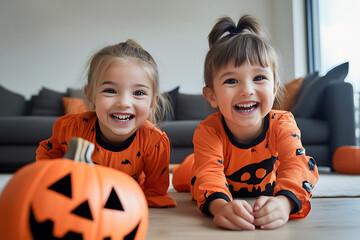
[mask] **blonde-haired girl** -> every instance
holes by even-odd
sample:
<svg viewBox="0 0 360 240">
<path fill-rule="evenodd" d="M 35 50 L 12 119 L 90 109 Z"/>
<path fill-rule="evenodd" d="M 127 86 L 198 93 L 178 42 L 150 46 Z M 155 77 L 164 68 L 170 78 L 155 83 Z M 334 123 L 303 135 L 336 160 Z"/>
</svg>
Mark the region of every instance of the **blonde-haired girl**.
<svg viewBox="0 0 360 240">
<path fill-rule="evenodd" d="M 167 194 L 169 183 L 169 162 L 170 150 L 169 141 L 166 134 L 158 129 L 153 123 L 163 115 L 160 109 L 164 110 L 167 104 L 159 92 L 159 79 L 157 66 L 151 55 L 132 39 L 128 41 L 105 47 L 90 57 L 87 83 L 84 89 L 90 111 L 79 114 L 69 114 L 59 118 L 54 125 L 52 137 L 41 142 L 36 152 L 36 160 L 61 158 L 67 150 L 69 141 L 73 137 L 81 137 L 95 144 L 95 150 L 91 159 L 96 163 L 117 169 L 128 174 L 138 181 L 142 186 L 150 207 L 176 206 L 176 202 Z M 158 102 L 162 103 L 160 108 Z"/>
</svg>

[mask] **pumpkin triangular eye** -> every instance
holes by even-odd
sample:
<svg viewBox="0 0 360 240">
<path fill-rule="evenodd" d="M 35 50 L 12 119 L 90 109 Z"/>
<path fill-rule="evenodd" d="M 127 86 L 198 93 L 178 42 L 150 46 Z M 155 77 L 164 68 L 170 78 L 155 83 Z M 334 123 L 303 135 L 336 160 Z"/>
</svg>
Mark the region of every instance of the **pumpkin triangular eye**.
<svg viewBox="0 0 360 240">
<path fill-rule="evenodd" d="M 129 234 L 124 237 L 124 240 L 131 240 L 135 239 L 136 234 L 139 226 L 141 224 L 139 223 Z"/>
<path fill-rule="evenodd" d="M 72 213 L 81 217 L 91 220 L 93 220 L 91 212 L 89 206 L 88 201 L 85 201 L 76 208 L 70 213 Z"/>
<path fill-rule="evenodd" d="M 71 180 L 71 175 L 69 174 L 67 175 L 50 186 L 48 187 L 49 189 L 59 193 L 67 197 L 72 198 Z"/>
<path fill-rule="evenodd" d="M 113 187 L 111 191 L 111 192 L 107 201 L 104 207 L 104 208 L 111 209 L 115 210 L 124 211 L 123 207 L 119 198 Z"/>
</svg>

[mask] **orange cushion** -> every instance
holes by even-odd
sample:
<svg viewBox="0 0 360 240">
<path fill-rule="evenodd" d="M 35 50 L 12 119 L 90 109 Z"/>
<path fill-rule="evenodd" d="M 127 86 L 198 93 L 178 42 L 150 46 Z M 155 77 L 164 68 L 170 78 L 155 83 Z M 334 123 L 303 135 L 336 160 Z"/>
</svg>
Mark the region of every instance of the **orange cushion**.
<svg viewBox="0 0 360 240">
<path fill-rule="evenodd" d="M 298 78 L 284 84 L 285 90 L 285 95 L 282 103 L 280 109 L 283 110 L 290 111 L 293 106 L 294 105 L 298 95 L 300 88 L 301 87 L 303 78 Z"/>
<path fill-rule="evenodd" d="M 68 97 L 64 97 L 62 98 L 64 109 L 65 114 L 69 114 L 82 113 L 88 111 L 87 107 L 83 99 L 81 98 L 74 98 Z"/>
</svg>

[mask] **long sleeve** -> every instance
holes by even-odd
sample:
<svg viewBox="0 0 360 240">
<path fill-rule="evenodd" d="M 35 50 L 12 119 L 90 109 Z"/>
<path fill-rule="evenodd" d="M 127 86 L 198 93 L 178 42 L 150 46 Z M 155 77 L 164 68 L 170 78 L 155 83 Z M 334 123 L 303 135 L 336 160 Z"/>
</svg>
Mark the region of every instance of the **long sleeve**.
<svg viewBox="0 0 360 240">
<path fill-rule="evenodd" d="M 312 157 L 306 155 L 306 151 L 302 145 L 300 132 L 291 113 L 287 112 L 286 113 L 276 112 L 274 116 L 274 120 L 278 119 L 279 123 L 275 129 L 274 139 L 269 140 L 276 142 L 276 146 L 278 153 L 279 167 L 277 171 L 276 184 L 274 191 L 274 195 L 284 195 L 294 200 L 297 205 L 297 209 L 295 209 L 293 214 L 291 214 L 290 218 L 301 218 L 306 217 L 310 210 L 310 203 L 309 201 L 312 195 L 312 189 L 317 182 L 319 177 L 318 174 L 318 170 L 315 161 Z"/>
<path fill-rule="evenodd" d="M 165 133 L 162 133 L 160 138 L 158 142 L 151 141 L 150 145 L 148 146 L 149 150 L 148 154 L 145 158 L 145 167 L 144 165 L 145 180 L 143 184 L 144 192 L 150 207 L 173 207 L 177 205 L 175 201 L 169 196 L 167 192 L 169 185 L 169 169 L 170 147 L 169 141 Z"/>
<path fill-rule="evenodd" d="M 49 139 L 41 141 L 39 144 L 39 146 L 36 151 L 36 161 L 43 160 L 62 158 L 66 151 L 67 147 L 66 141 L 64 138 L 65 134 L 66 135 L 64 131 L 68 131 L 67 127 L 71 127 L 68 125 L 69 121 L 69 115 L 64 116 L 57 119 L 53 127 L 53 133 L 51 137 Z"/>
<path fill-rule="evenodd" d="M 197 202 L 198 206 L 203 213 L 211 216 L 211 215 L 208 209 L 210 202 L 218 198 L 224 199 L 227 201 L 231 201 L 232 197 L 227 187 L 227 183 L 225 175 L 223 162 L 224 158 L 223 147 L 223 141 L 220 133 L 216 132 L 216 129 L 205 125 L 200 124 L 194 135 L 194 175 L 191 181 L 192 188 L 191 186 L 192 195 Z"/>
</svg>

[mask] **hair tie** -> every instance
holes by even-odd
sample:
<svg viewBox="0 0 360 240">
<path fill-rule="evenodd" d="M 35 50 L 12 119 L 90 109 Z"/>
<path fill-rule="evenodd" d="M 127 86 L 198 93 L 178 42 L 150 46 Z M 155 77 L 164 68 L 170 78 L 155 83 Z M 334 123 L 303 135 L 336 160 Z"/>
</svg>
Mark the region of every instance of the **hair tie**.
<svg viewBox="0 0 360 240">
<path fill-rule="evenodd" d="M 236 27 L 235 26 L 230 29 L 229 30 L 229 34 L 230 36 L 234 36 L 240 33 L 240 30 Z"/>
</svg>

